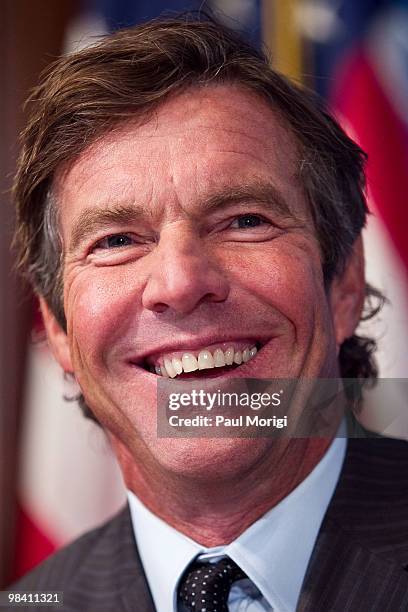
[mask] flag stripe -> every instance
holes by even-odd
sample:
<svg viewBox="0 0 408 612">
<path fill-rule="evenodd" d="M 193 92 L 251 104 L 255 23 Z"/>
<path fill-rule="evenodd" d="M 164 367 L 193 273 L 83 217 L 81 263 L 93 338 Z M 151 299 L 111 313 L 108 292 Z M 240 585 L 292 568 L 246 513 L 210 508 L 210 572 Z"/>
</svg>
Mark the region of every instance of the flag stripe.
<svg viewBox="0 0 408 612">
<path fill-rule="evenodd" d="M 16 550 L 19 554 L 16 556 L 13 574 L 13 580 L 18 579 L 33 568 L 57 549 L 57 545 L 41 530 L 23 507 L 19 506 L 17 510 L 17 516 L 18 528 L 16 540 Z"/>
<path fill-rule="evenodd" d="M 395 114 L 391 105 L 384 92 L 364 51 L 359 51 L 348 57 L 341 69 L 334 94 L 334 104 L 348 120 L 356 133 L 360 144 L 369 154 L 367 169 L 367 181 L 369 192 L 381 217 L 384 221 L 393 242 L 408 271 L 408 246 L 406 238 L 406 227 L 408 223 L 408 210 L 406 204 L 408 189 L 408 160 L 405 127 Z"/>
</svg>

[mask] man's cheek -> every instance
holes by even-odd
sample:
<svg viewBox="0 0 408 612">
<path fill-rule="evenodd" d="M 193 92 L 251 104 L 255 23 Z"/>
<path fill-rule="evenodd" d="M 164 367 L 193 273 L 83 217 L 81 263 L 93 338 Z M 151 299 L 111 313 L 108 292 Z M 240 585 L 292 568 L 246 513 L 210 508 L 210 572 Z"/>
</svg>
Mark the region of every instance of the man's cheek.
<svg viewBox="0 0 408 612">
<path fill-rule="evenodd" d="M 94 275 L 90 275 L 73 285 L 67 299 L 68 323 L 68 330 L 81 346 L 92 352 L 95 348 L 112 344 L 117 336 L 120 336 L 127 323 L 128 318 L 134 316 L 134 312 L 131 312 L 132 302 L 128 284 L 115 282 L 103 275 L 101 279 L 96 279 Z M 133 299 L 133 307 L 137 300 Z"/>
<path fill-rule="evenodd" d="M 325 298 L 323 282 L 321 272 L 303 254 L 285 254 L 284 250 L 271 257 L 262 256 L 253 261 L 252 272 L 250 272 L 247 261 L 247 272 L 245 276 L 245 286 L 255 295 L 287 316 L 297 318 L 300 314 L 301 318 L 309 312 L 322 305 L 321 300 Z"/>
</svg>

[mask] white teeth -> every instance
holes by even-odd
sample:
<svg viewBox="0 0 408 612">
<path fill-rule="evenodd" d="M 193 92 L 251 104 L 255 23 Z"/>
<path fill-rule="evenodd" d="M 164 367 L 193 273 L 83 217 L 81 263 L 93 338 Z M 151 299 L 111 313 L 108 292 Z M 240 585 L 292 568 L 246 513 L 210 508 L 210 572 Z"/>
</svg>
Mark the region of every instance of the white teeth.
<svg viewBox="0 0 408 612">
<path fill-rule="evenodd" d="M 174 369 L 175 370 L 177 375 L 181 374 L 183 371 L 183 367 L 182 362 L 181 360 L 177 358 L 173 358 L 172 360 L 172 364 Z"/>
<path fill-rule="evenodd" d="M 225 351 L 225 361 L 226 365 L 231 365 L 233 364 L 234 356 L 234 349 L 231 347 Z"/>
<path fill-rule="evenodd" d="M 191 353 L 184 353 L 182 357 L 182 362 L 183 368 L 186 373 L 194 371 L 198 369 L 198 363 L 196 357 Z"/>
<path fill-rule="evenodd" d="M 226 362 L 225 361 L 224 352 L 220 349 L 216 349 L 214 353 L 214 366 L 217 367 L 221 367 L 225 366 Z"/>
<path fill-rule="evenodd" d="M 164 365 L 155 365 L 155 373 L 164 377 L 174 378 L 184 372 L 187 373 L 199 370 L 211 369 L 215 367 L 223 367 L 227 365 L 246 363 L 257 354 L 257 349 L 254 345 L 252 348 L 247 347 L 242 350 L 234 351 L 234 347 L 229 347 L 225 352 L 218 348 L 212 353 L 207 349 L 200 351 L 197 358 L 193 353 L 188 352 L 183 354 L 181 359 L 176 357 L 171 359 L 164 357 Z"/>
<path fill-rule="evenodd" d="M 240 351 L 236 351 L 234 355 L 234 363 L 238 365 L 240 365 L 242 362 L 242 352 Z"/>
<path fill-rule="evenodd" d="M 201 350 L 198 356 L 198 366 L 200 370 L 214 368 L 214 360 L 212 354 L 207 350 Z"/>
<path fill-rule="evenodd" d="M 245 364 L 250 358 L 250 353 L 249 348 L 245 348 L 243 352 L 242 353 L 242 360 Z"/>
<path fill-rule="evenodd" d="M 177 373 L 172 363 L 169 359 L 165 358 L 164 360 L 164 364 L 166 369 L 169 376 L 169 377 L 174 378 L 177 374 Z"/>
</svg>

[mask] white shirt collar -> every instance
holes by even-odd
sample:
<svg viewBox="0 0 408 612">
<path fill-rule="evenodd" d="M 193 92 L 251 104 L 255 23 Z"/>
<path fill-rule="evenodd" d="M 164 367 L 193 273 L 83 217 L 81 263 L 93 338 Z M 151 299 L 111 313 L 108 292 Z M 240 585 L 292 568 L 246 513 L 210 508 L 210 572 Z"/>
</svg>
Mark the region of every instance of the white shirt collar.
<svg viewBox="0 0 408 612">
<path fill-rule="evenodd" d="M 339 477 L 346 450 L 345 427 L 343 423 L 336 437 L 322 459 L 307 477 L 290 494 L 258 520 L 229 545 L 215 549 L 208 549 L 180 533 L 148 510 L 132 492 L 127 491 L 134 532 L 142 562 L 156 608 L 161 612 L 171 612 L 176 609 L 176 587 L 180 577 L 189 563 L 199 554 L 215 550 L 227 555 L 237 563 L 259 589 L 274 611 L 287 612 L 295 609 L 307 567 L 321 524 Z"/>
</svg>

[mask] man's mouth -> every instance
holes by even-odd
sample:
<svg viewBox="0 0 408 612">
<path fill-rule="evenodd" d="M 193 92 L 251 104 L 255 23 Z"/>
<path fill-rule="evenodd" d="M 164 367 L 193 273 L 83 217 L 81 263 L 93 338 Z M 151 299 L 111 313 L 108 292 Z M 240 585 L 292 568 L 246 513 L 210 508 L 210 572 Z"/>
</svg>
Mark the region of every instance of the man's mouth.
<svg viewBox="0 0 408 612">
<path fill-rule="evenodd" d="M 148 356 L 141 365 L 147 370 L 159 376 L 167 378 L 187 378 L 199 376 L 207 376 L 220 375 L 226 371 L 236 368 L 254 358 L 261 346 L 259 342 L 245 340 L 241 341 L 224 342 L 193 350 L 179 350 Z"/>
</svg>

